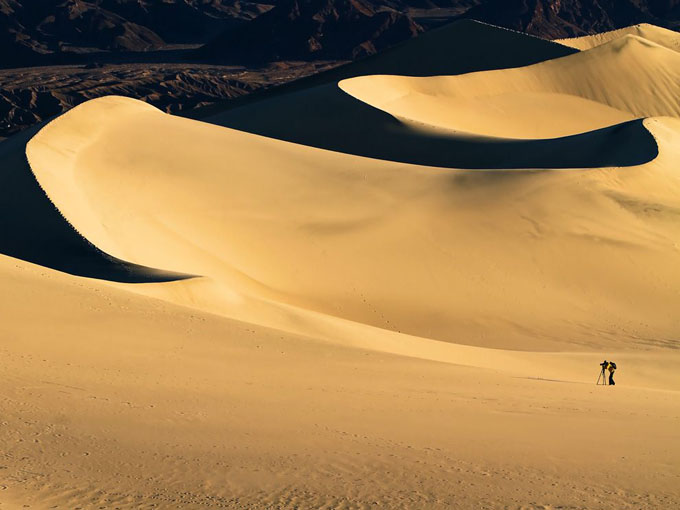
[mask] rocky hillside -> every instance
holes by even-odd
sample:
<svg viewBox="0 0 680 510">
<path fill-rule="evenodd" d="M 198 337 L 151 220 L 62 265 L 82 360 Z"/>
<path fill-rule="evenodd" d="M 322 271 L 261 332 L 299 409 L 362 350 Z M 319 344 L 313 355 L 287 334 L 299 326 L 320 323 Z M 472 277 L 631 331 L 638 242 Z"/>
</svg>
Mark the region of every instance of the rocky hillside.
<svg viewBox="0 0 680 510">
<path fill-rule="evenodd" d="M 560 38 L 583 35 L 611 30 L 643 22 L 647 22 L 673 28 L 680 26 L 680 0 L 486 0 L 466 12 L 463 16 L 547 38 Z"/>
<path fill-rule="evenodd" d="M 52 57 L 65 54 L 101 52 L 138 52 L 164 48 L 169 44 L 190 44 L 199 45 L 234 25 L 235 21 L 249 20 L 270 8 L 270 5 L 230 0 L 0 0 L 0 66 L 22 66 L 47 63 L 54 61 Z"/>
<path fill-rule="evenodd" d="M 377 52 L 381 49 L 414 36 L 423 30 L 419 20 L 436 18 L 441 22 L 464 18 L 469 18 L 551 39 L 575 36 L 611 30 L 638 23 L 647 22 L 671 28 L 680 28 L 680 0 L 275 0 L 275 7 L 254 20 L 235 29 L 228 30 L 195 53 L 197 58 L 212 61 L 240 63 L 283 60 L 354 59 Z"/>
<path fill-rule="evenodd" d="M 181 44 L 199 44 L 207 42 L 225 30 L 239 24 L 238 22 L 250 20 L 271 8 L 269 0 L 258 1 L 224 0 L 99 0 L 99 6 L 117 14 L 130 21 L 151 29 L 168 43 Z"/>
<path fill-rule="evenodd" d="M 146 52 L 178 45 L 198 47 L 205 44 L 202 50 L 180 56 L 186 61 L 196 58 L 209 61 L 246 63 L 281 60 L 348 59 L 358 58 L 412 37 L 427 27 L 466 17 L 548 38 L 558 38 L 609 30 L 641 22 L 648 22 L 672 28 L 680 27 L 680 0 L 238 0 L 0 0 L 0 68 L 75 62 L 73 54 Z"/>
<path fill-rule="evenodd" d="M 273 86 L 328 69 L 333 63 L 314 62 L 293 65 L 277 64 L 255 69 L 246 70 L 241 67 L 182 64 L 127 64 L 95 66 L 55 66 L 0 70 L 0 140 L 30 126 L 59 114 L 87 100 L 108 95 L 121 95 L 141 99 L 167 112 L 174 113 L 241 96 L 262 88 Z"/>
</svg>

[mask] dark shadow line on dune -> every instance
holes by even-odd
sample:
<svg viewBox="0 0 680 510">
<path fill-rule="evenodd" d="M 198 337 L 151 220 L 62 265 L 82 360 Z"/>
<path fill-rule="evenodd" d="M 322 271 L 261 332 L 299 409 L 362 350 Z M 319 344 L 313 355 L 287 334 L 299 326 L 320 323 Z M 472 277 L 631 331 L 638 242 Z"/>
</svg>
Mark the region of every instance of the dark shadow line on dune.
<svg viewBox="0 0 680 510">
<path fill-rule="evenodd" d="M 410 127 L 386 112 L 361 101 L 346 93 L 335 83 L 293 93 L 232 110 L 205 120 L 214 124 L 294 143 L 354 155 L 398 162 L 440 167 L 487 170 L 496 169 L 549 169 L 625 167 L 647 163 L 658 156 L 658 147 L 653 135 L 644 127 L 642 118 L 584 133 L 552 139 L 515 139 L 474 136 L 462 133 L 426 131 Z"/>
<path fill-rule="evenodd" d="M 645 127 L 642 118 L 588 132 L 552 139 L 509 139 L 437 135 L 427 135 L 419 140 L 434 151 L 438 149 L 450 151 L 454 154 L 432 158 L 428 164 L 475 170 L 566 169 L 593 169 L 607 167 L 630 167 L 645 164 L 655 159 L 658 155 L 658 146 L 654 137 Z M 405 125 L 397 130 L 413 131 Z M 415 155 L 412 160 L 404 162 L 417 163 Z M 404 137 L 397 135 L 402 142 Z"/>
<path fill-rule="evenodd" d="M 141 283 L 164 282 L 187 279 L 195 276 L 151 268 L 127 262 L 107 254 L 88 241 L 66 220 L 38 183 L 26 159 L 25 145 L 42 126 L 41 124 L 0 143 L 0 253 L 12 257 L 74 275 L 124 283 Z"/>
</svg>

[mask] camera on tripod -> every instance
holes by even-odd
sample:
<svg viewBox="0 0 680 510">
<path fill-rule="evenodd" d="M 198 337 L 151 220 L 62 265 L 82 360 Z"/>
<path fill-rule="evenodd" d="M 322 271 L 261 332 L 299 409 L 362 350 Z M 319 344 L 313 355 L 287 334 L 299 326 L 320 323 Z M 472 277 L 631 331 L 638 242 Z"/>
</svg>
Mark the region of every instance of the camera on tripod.
<svg viewBox="0 0 680 510">
<path fill-rule="evenodd" d="M 596 384 L 600 385 L 610 385 L 614 385 L 613 374 L 617 367 L 616 363 L 609 361 L 605 360 L 600 364 L 601 370 Z M 610 373 L 609 378 L 609 384 L 608 384 L 607 379 L 606 370 L 609 370 Z"/>
</svg>

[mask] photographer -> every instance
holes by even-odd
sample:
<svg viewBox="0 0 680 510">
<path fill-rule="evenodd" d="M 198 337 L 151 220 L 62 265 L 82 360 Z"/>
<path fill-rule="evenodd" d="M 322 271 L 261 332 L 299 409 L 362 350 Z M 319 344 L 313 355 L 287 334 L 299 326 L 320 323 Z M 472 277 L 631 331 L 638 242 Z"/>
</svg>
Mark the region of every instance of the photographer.
<svg viewBox="0 0 680 510">
<path fill-rule="evenodd" d="M 614 377 L 614 373 L 617 368 L 617 366 L 615 362 L 605 360 L 600 364 L 601 368 L 600 378 L 598 378 L 598 385 L 601 377 L 603 384 L 607 385 L 606 384 L 605 379 L 606 376 L 605 371 L 608 370 L 609 372 L 608 384 L 611 386 L 615 385 Z"/>
</svg>

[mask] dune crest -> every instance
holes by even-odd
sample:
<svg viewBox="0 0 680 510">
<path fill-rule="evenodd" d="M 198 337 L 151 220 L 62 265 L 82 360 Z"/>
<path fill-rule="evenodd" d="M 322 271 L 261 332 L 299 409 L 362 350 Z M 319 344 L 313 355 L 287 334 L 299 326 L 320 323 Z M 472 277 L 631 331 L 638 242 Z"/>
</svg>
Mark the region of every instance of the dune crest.
<svg viewBox="0 0 680 510">
<path fill-rule="evenodd" d="M 31 170 L 26 157 L 26 144 L 40 128 L 35 127 L 0 144 L 0 160 L 2 164 L 0 171 L 0 232 L 0 253 L 76 275 L 120 282 L 134 283 L 171 281 L 185 278 L 189 276 L 148 267 L 140 266 L 114 257 L 100 249 L 79 233 L 69 222 L 40 186 Z"/>
<path fill-rule="evenodd" d="M 677 32 L 653 25 L 645 23 L 620 29 L 588 36 L 555 40 L 555 42 L 581 50 L 587 50 L 601 45 L 628 35 L 638 36 L 675 51 L 680 51 L 680 36 Z"/>
<path fill-rule="evenodd" d="M 411 76 L 430 76 L 460 74 L 485 70 L 524 66 L 576 53 L 575 49 L 554 42 L 473 20 L 463 19 L 436 29 L 430 30 L 418 37 L 392 47 L 381 53 L 311 76 L 241 98 L 234 99 L 183 114 L 189 117 L 204 120 L 212 118 L 230 110 L 262 101 L 328 84 L 334 84 L 343 79 L 370 74 L 401 74 Z M 468 44 L 473 39 L 476 44 Z"/>
</svg>

